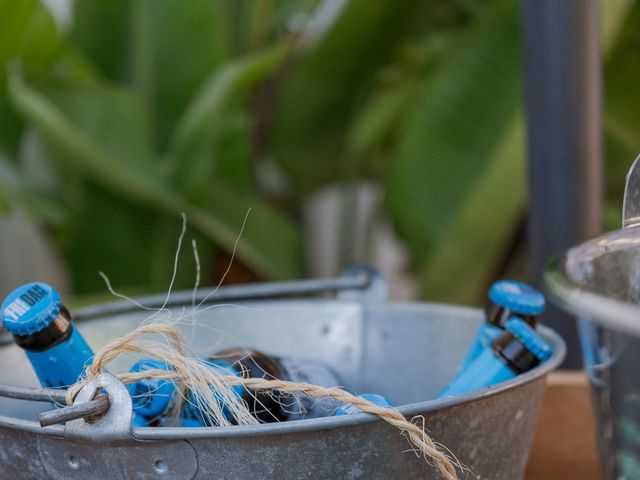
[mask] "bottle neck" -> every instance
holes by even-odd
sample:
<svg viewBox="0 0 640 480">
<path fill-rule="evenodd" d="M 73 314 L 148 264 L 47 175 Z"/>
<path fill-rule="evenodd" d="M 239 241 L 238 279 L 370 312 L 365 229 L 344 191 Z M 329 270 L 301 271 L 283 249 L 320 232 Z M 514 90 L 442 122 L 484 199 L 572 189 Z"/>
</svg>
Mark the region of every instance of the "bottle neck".
<svg viewBox="0 0 640 480">
<path fill-rule="evenodd" d="M 530 325 L 535 328 L 537 321 L 537 316 L 533 315 L 525 315 L 516 313 L 506 308 L 490 302 L 486 310 L 486 318 L 488 323 L 497 327 L 504 328 L 505 321 L 514 316 L 522 319 Z"/>
<path fill-rule="evenodd" d="M 518 374 L 523 373 L 537 366 L 541 361 L 529 350 L 525 346 L 521 341 L 509 332 L 506 332 L 500 336 L 493 342 L 492 347 L 494 353 L 498 356 L 513 370 Z"/>
<path fill-rule="evenodd" d="M 54 320 L 42 330 L 26 335 L 13 335 L 15 341 L 17 345 L 26 350 L 35 352 L 47 350 L 63 342 L 69 338 L 74 330 L 72 326 L 70 312 L 62 305 L 60 311 Z"/>
</svg>

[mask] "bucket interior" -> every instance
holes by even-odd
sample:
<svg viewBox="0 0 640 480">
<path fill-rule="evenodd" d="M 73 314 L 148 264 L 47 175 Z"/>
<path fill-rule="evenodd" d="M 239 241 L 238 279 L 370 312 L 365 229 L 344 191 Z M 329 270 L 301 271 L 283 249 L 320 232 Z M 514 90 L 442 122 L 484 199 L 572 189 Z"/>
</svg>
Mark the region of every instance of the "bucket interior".
<svg viewBox="0 0 640 480">
<path fill-rule="evenodd" d="M 279 356 L 291 356 L 320 361 L 334 369 L 347 389 L 360 393 L 370 392 L 382 394 L 398 406 L 429 400 L 449 382 L 470 345 L 483 316 L 479 309 L 427 304 L 363 304 L 358 302 L 331 300 L 291 300 L 202 305 L 193 315 L 188 311 L 178 326 L 189 341 L 195 354 L 205 356 L 230 347 L 244 346 Z M 110 340 L 126 334 L 149 316 L 149 312 L 137 310 L 98 316 L 77 323 L 80 330 L 95 351 Z M 6 367 L 0 370 L 0 382 L 24 386 L 39 386 L 24 353 L 10 338 L 4 338 L 0 350 L 0 361 Z M 0 398 L 0 415 L 36 420 L 38 412 L 52 408 L 49 404 Z M 122 356 L 111 364 L 111 372 L 125 371 L 134 361 L 133 357 Z M 174 304 L 172 311 L 179 315 L 184 307 Z"/>
</svg>

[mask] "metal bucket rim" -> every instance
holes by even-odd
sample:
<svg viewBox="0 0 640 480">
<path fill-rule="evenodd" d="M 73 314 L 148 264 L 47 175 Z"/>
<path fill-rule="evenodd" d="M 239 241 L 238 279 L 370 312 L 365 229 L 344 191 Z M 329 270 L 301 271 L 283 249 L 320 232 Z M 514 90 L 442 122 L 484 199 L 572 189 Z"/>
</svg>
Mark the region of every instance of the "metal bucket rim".
<svg viewBox="0 0 640 480">
<path fill-rule="evenodd" d="M 640 307 L 636 305 L 599 294 L 589 290 L 571 280 L 566 273 L 565 265 L 570 255 L 592 248 L 601 248 L 612 239 L 623 237 L 634 237 L 640 248 L 640 227 L 630 227 L 606 233 L 577 245 L 554 257 L 548 262 L 543 277 L 546 292 L 553 303 L 583 320 L 593 322 L 608 328 L 640 337 Z"/>
<path fill-rule="evenodd" d="M 358 413 L 349 415 L 264 424 L 255 426 L 210 427 L 132 427 L 132 437 L 136 440 L 170 440 L 200 438 L 221 438 L 274 435 L 325 430 L 382 421 L 376 416 L 364 413 Z M 467 394 L 441 399 L 433 399 L 400 406 L 396 409 L 408 418 L 420 414 L 455 407 L 488 398 L 537 380 L 543 380 L 545 376 L 559 366 L 565 357 L 566 347 L 561 337 L 547 326 L 539 325 L 540 334 L 552 344 L 554 353 L 550 359 L 530 371 L 518 376 L 514 379 Z M 0 415 L 0 426 L 50 436 L 64 436 L 64 426 L 41 427 L 37 422 L 8 416 Z M 434 307 L 472 311 L 478 312 L 479 308 L 427 302 L 380 302 L 366 307 L 379 307 L 383 306 L 416 308 Z M 110 308 L 102 313 L 110 315 L 131 311 L 131 304 L 119 301 L 108 304 Z M 74 311 L 74 317 L 85 320 L 97 317 L 95 313 L 101 306 L 97 305 Z M 339 304 L 355 304 L 354 300 L 335 300 L 317 299 L 316 302 L 331 302 Z M 292 303 L 300 300 L 278 300 L 278 302 Z M 116 304 L 119 309 L 114 309 L 112 304 Z M 307 304 L 310 299 L 303 299 Z"/>
</svg>

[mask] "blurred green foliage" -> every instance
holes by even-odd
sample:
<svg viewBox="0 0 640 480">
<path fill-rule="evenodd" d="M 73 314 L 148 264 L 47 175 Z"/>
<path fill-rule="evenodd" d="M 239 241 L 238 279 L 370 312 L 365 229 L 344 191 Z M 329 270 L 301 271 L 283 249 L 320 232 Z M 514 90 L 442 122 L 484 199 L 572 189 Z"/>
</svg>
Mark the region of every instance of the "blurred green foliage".
<svg viewBox="0 0 640 480">
<path fill-rule="evenodd" d="M 300 207 L 309 194 L 326 185 L 371 178 L 385 186 L 387 211 L 410 250 L 425 298 L 475 304 L 490 281 L 519 253 L 513 241 L 526 213 L 519 9 L 516 1 L 404 1 L 401 8 L 392 0 L 303 1 L 245 0 L 84 0 L 76 2 L 69 28 L 58 27 L 47 10 L 36 0 L 0 1 L 0 126 L 0 209 L 19 206 L 48 229 L 68 261 L 76 291 L 88 292 L 103 288 L 96 271 L 103 268 L 118 287 L 164 288 L 170 273 L 181 211 L 187 213 L 206 269 L 218 251 L 231 251 L 248 207 L 253 209 L 237 251 L 239 259 L 262 279 L 283 279 L 304 275 Z M 604 0 L 606 63 L 607 228 L 617 227 L 624 173 L 640 146 L 640 90 L 635 87 L 640 77 L 640 5 L 630 1 Z M 178 285 L 190 284 L 194 271 L 182 267 Z M 267 170 L 279 181 L 265 181 Z"/>
</svg>

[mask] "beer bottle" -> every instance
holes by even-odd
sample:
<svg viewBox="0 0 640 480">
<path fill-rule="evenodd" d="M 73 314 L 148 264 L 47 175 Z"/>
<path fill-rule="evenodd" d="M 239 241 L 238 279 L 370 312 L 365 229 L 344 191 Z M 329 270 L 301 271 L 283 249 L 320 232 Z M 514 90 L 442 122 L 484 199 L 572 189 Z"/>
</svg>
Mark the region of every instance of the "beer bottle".
<svg viewBox="0 0 640 480">
<path fill-rule="evenodd" d="M 93 356 L 92 350 L 72 323 L 69 312 L 62 303 L 59 294 L 50 286 L 44 283 L 34 282 L 20 286 L 8 295 L 2 304 L 1 311 L 2 324 L 7 331 L 11 333 L 17 345 L 23 349 L 42 385 L 48 388 L 65 387 L 76 383 Z"/>
<path fill-rule="evenodd" d="M 481 326 L 466 357 L 462 363 L 459 371 L 463 370 L 488 347 L 495 338 L 504 332 L 504 323 L 510 318 L 515 316 L 521 318 L 534 328 L 537 317 L 544 312 L 545 304 L 545 299 L 542 293 L 533 287 L 520 282 L 509 280 L 501 280 L 494 283 L 489 290 L 488 295 L 490 301 L 487 309 L 486 320 Z"/>
<path fill-rule="evenodd" d="M 487 348 L 461 372 L 454 379 L 436 398 L 462 394 L 479 389 L 488 387 L 497 383 L 509 380 L 535 367 L 539 364 L 549 359 L 553 353 L 552 347 L 523 319 L 517 317 L 513 317 L 505 323 L 506 330 L 494 340 L 491 346 Z"/>
</svg>

